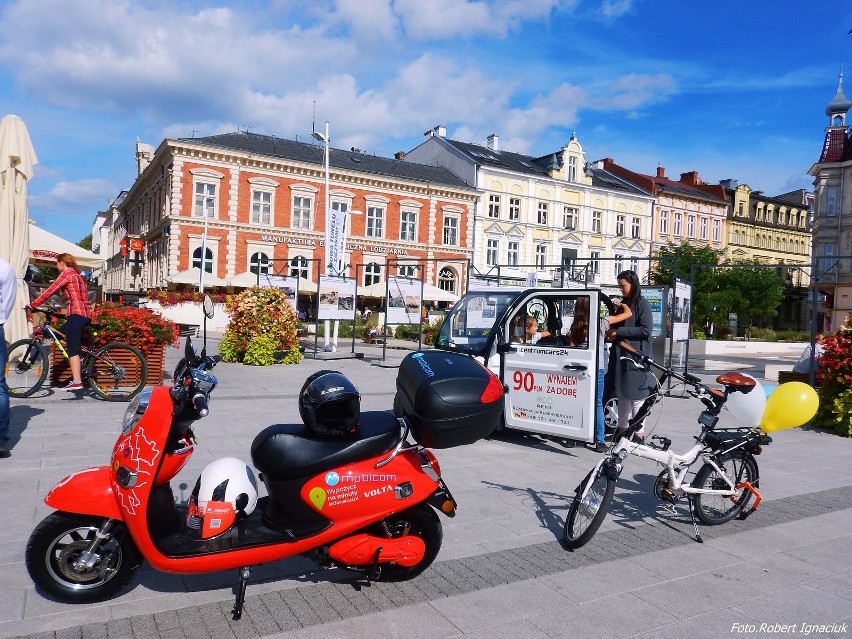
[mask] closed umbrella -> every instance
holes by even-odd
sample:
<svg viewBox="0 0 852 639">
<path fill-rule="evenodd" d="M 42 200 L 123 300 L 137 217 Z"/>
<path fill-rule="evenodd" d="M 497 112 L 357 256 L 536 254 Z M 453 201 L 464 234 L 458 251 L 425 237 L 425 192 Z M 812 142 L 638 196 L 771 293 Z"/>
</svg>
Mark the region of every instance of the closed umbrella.
<svg viewBox="0 0 852 639">
<path fill-rule="evenodd" d="M 0 256 L 9 261 L 18 276 L 17 299 L 12 315 L 5 324 L 5 334 L 7 341 L 12 342 L 27 337 L 29 329 L 23 307 L 30 303 L 28 287 L 24 281 L 29 255 L 29 231 L 27 203 L 27 191 L 28 181 L 33 175 L 33 166 L 38 160 L 24 122 L 18 116 L 8 115 L 0 119 Z"/>
</svg>

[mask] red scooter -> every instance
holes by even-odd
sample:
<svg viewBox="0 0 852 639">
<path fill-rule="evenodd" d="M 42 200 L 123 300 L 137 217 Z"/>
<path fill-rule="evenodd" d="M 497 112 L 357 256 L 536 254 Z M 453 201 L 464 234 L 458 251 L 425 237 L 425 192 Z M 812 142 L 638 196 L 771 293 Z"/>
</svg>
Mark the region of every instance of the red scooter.
<svg viewBox="0 0 852 639">
<path fill-rule="evenodd" d="M 46 495 L 45 502 L 56 510 L 35 528 L 26 547 L 26 566 L 39 591 L 68 603 L 99 601 L 116 595 L 128 584 L 144 559 L 157 570 L 176 573 L 200 573 L 239 568 L 239 583 L 232 617 L 240 619 L 250 566 L 305 553 L 323 566 L 352 569 L 372 580 L 399 581 L 421 574 L 436 558 L 443 536 L 436 510 L 453 517 L 457 505 L 442 478 L 439 463 L 429 449 L 468 444 L 490 434 L 502 411 L 503 388 L 497 377 L 466 355 L 434 351 L 409 354 L 400 366 L 393 412 L 363 412 L 349 433 L 324 435 L 301 424 L 279 424 L 260 431 L 251 447 L 252 460 L 268 493 L 252 509 L 245 492 L 229 497 L 226 480 L 201 502 L 197 486 L 188 504 L 177 504 L 169 482 L 186 464 L 194 449 L 193 423 L 208 414 L 208 399 L 218 380 L 211 373 L 219 358 L 194 354 L 189 340 L 174 385 L 145 390 L 129 406 L 109 465 L 81 470 L 63 479 Z M 232 478 L 234 487 L 246 482 L 244 476 Z M 408 442 L 409 432 L 417 443 Z"/>
</svg>

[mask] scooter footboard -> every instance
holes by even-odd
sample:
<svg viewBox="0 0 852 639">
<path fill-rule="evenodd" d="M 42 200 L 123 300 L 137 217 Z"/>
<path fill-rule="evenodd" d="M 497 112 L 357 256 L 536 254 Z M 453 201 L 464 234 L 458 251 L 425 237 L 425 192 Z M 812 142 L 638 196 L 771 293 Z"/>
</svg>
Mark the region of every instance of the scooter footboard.
<svg viewBox="0 0 852 639">
<path fill-rule="evenodd" d="M 123 516 L 118 506 L 112 486 L 110 468 L 106 466 L 83 469 L 64 478 L 45 496 L 45 503 L 54 509 L 72 513 L 100 516 L 113 519 L 122 520 Z"/>
</svg>

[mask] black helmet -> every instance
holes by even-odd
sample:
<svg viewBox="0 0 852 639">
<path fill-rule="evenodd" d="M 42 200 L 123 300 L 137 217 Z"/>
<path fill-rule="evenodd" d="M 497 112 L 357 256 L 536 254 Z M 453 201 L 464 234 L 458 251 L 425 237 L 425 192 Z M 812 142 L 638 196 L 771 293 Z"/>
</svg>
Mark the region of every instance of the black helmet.
<svg viewBox="0 0 852 639">
<path fill-rule="evenodd" d="M 341 436 L 354 432 L 360 413 L 360 396 L 356 388 L 348 378 L 339 371 L 321 370 L 308 377 L 303 386 L 299 398 L 299 413 L 305 425 L 314 435 L 325 436 Z"/>
</svg>

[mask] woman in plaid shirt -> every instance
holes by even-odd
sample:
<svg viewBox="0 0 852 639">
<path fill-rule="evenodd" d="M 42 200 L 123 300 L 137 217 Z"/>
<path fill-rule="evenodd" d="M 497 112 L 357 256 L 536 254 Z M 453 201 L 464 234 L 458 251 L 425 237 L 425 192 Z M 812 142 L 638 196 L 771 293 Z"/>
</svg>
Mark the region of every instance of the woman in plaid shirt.
<svg viewBox="0 0 852 639">
<path fill-rule="evenodd" d="M 80 347 L 83 329 L 91 323 L 92 311 L 88 299 L 86 282 L 79 273 L 75 258 L 67 253 L 57 255 L 56 264 L 60 276 L 32 303 L 32 307 L 37 308 L 53 295 L 60 291 L 66 299 L 66 320 L 60 331 L 65 334 L 67 351 L 73 379 L 62 389 L 69 391 L 82 390 Z"/>
</svg>

